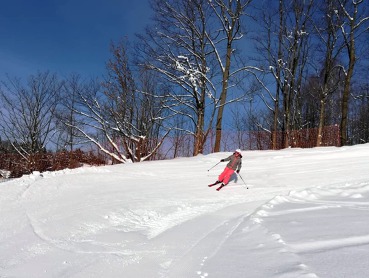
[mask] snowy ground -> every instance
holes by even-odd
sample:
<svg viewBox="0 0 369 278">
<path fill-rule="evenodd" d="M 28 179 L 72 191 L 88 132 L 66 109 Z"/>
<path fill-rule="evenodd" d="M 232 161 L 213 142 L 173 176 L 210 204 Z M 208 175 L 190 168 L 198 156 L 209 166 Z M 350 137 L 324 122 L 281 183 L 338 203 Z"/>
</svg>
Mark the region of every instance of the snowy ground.
<svg viewBox="0 0 369 278">
<path fill-rule="evenodd" d="M 30 175 L 0 184 L 0 277 L 48 277 L 139 277 L 214 278 L 235 277 L 266 278 L 270 277 L 287 278 L 306 277 L 338 278 L 342 277 L 353 278 L 369 277 L 369 144 L 338 148 L 333 147 L 310 149 L 292 149 L 277 151 L 244 151 L 241 174 L 249 189 L 236 177 L 220 192 L 206 186 L 217 179 L 217 175 L 223 170 L 225 162 L 207 171 L 230 153 L 222 153 L 163 161 L 70 170 Z"/>
</svg>

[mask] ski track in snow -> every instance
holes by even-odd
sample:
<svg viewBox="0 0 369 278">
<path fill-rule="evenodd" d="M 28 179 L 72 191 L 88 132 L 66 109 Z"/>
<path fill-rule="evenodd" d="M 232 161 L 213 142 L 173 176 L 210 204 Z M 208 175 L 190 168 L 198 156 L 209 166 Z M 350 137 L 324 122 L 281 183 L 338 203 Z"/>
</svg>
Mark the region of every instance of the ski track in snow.
<svg viewBox="0 0 369 278">
<path fill-rule="evenodd" d="M 280 252 L 289 252 L 303 257 L 305 253 L 312 253 L 332 251 L 338 249 L 356 246 L 364 246 L 369 244 L 369 235 L 365 234 L 355 236 L 351 234 L 344 237 L 331 238 L 326 240 L 314 238 L 313 240 L 307 236 L 308 241 L 290 242 L 288 235 L 284 235 L 283 228 L 278 227 L 282 232 L 275 231 L 273 223 L 269 223 L 269 219 L 281 216 L 294 215 L 293 219 L 299 219 L 298 214 L 305 215 L 309 212 L 319 211 L 333 209 L 344 209 L 355 216 L 357 210 L 362 211 L 369 211 L 369 202 L 359 202 L 364 195 L 369 195 L 369 182 L 359 182 L 356 184 L 351 184 L 341 185 L 337 187 L 333 186 L 326 188 L 312 188 L 300 191 L 292 191 L 286 196 L 277 196 L 263 205 L 251 216 L 251 220 L 255 223 L 264 227 L 271 238 L 273 238 L 281 245 Z M 316 273 L 307 273 L 307 277 L 319 277 Z M 310 268 L 302 262 L 303 270 L 307 270 Z M 298 220 L 294 220 L 288 224 L 292 225 L 296 224 Z M 291 209 L 294 205 L 303 207 Z M 365 222 L 360 223 L 366 226 Z"/>
<path fill-rule="evenodd" d="M 0 252 L 0 276 L 13 277 L 11 270 L 33 261 L 58 252 L 63 264 L 57 266 L 51 261 L 43 266 L 45 272 L 38 277 L 101 277 L 107 265 L 111 265 L 111 278 L 121 271 L 117 266 L 124 268 L 125 273 L 139 273 L 144 277 L 151 271 L 152 277 L 180 277 L 219 278 L 231 272 L 235 276 L 251 269 L 255 278 L 260 270 L 269 277 L 284 278 L 314 278 L 321 277 L 322 270 L 315 267 L 311 255 L 369 244 L 369 231 L 364 220 L 369 209 L 369 195 L 369 181 L 360 168 L 350 170 L 356 173 L 355 179 L 342 181 L 342 177 L 347 165 L 354 162 L 356 154 L 347 157 L 345 165 L 324 164 L 324 155 L 329 153 L 338 157 L 345 149 L 325 148 L 318 152 L 307 152 L 303 158 L 299 158 L 304 151 L 298 150 L 271 156 L 269 152 L 257 152 L 243 167 L 243 177 L 250 189 L 246 189 L 241 179 L 234 176 L 229 185 L 219 192 L 207 187 L 222 169 L 222 164 L 210 173 L 192 177 L 199 166 L 208 169 L 218 161 L 222 154 L 201 157 L 196 160 L 182 159 L 171 161 L 171 171 L 179 174 L 162 181 L 167 173 L 167 162 L 155 162 L 148 164 L 87 168 L 33 174 L 8 182 L 15 188 L 5 187 L 0 198 L 3 218 L 0 222 L 3 231 L 0 235 L 3 249 L 18 250 L 6 257 Z M 270 269 L 263 270 L 248 259 L 249 254 L 271 262 Z M 349 226 L 342 228 L 335 218 L 342 215 L 349 217 L 359 230 L 355 230 Z M 93 181 L 94 174 L 104 175 L 105 179 L 100 189 Z M 312 176 L 297 185 L 298 176 L 313 172 Z M 316 167 L 316 156 L 321 154 L 323 159 L 321 167 Z M 18 234 L 26 234 L 27 239 L 17 243 Z M 319 227 L 318 232 L 308 233 L 310 228 Z M 314 220 L 317 213 L 328 217 Z M 124 185 L 134 184 L 136 191 L 130 189 Z M 14 210 L 16 218 L 8 217 Z M 283 169 L 298 169 L 293 171 L 283 171 Z M 78 177 L 79 183 L 74 182 L 74 177 Z"/>
<path fill-rule="evenodd" d="M 327 188 L 313 188 L 300 191 L 293 190 L 287 195 L 278 195 L 268 202 L 261 206 L 253 213 L 248 217 L 242 218 L 245 222 L 240 221 L 232 231 L 231 234 L 243 223 L 242 231 L 247 234 L 249 238 L 254 228 L 259 233 L 265 233 L 271 241 L 275 241 L 280 254 L 287 254 L 295 260 L 290 269 L 285 270 L 283 275 L 277 277 L 299 277 L 314 278 L 321 277 L 316 273 L 310 269 L 309 264 L 305 264 L 304 254 L 309 253 L 324 252 L 354 246 L 361 246 L 369 244 L 369 235 L 364 235 L 340 237 L 333 239 L 324 240 L 318 239 L 295 242 L 290 242 L 287 235 L 276 230 L 269 222 L 269 218 L 285 215 L 302 214 L 303 216 L 307 212 L 313 212 L 321 210 L 344 208 L 342 209 L 368 211 L 369 209 L 369 203 L 358 200 L 369 193 L 369 182 L 359 182 L 356 184 L 349 184 L 336 186 L 332 185 Z M 211 277 L 211 271 L 206 271 L 200 270 L 196 272 L 201 278 L 206 277 Z M 204 265 L 212 256 L 205 256 L 201 265 Z M 223 253 L 220 244 L 216 249 L 216 252 Z M 264 248 L 266 242 L 257 244 L 260 248 Z M 291 209 L 295 204 L 304 208 L 299 208 Z M 288 223 L 294 225 L 295 220 Z M 230 236 L 224 238 L 225 242 Z M 341 198 L 341 202 L 336 200 Z M 364 221 L 363 225 L 367 225 Z M 237 268 L 241 266 L 233 266 Z M 226 274 L 226 271 L 221 272 Z M 286 207 L 289 209 L 282 209 Z"/>
<path fill-rule="evenodd" d="M 210 212 L 219 210 L 231 204 L 243 203 L 243 200 L 214 204 L 195 206 L 188 206 L 185 201 L 183 204 L 175 203 L 177 210 L 165 215 L 161 215 L 153 210 L 147 210 L 143 209 L 137 210 L 129 210 L 123 209 L 119 211 L 111 211 L 103 217 L 109 222 L 105 226 L 100 222 L 95 224 L 86 222 L 79 224 L 80 228 L 80 233 L 75 230 L 71 236 L 63 236 L 60 238 L 49 236 L 44 228 L 48 224 L 46 219 L 39 218 L 31 215 L 36 212 L 28 212 L 27 205 L 27 197 L 29 200 L 32 196 L 38 194 L 32 192 L 32 185 L 38 180 L 52 178 L 61 175 L 70 174 L 64 171 L 60 173 L 53 173 L 51 177 L 46 174 L 34 173 L 28 177 L 23 177 L 24 181 L 24 189 L 19 198 L 19 201 L 26 200 L 22 205 L 30 227 L 35 236 L 43 243 L 39 243 L 38 246 L 44 246 L 44 252 L 52 247 L 69 252 L 85 254 L 93 253 L 110 254 L 115 254 L 127 256 L 133 256 L 139 252 L 121 249 L 126 244 L 106 244 L 93 240 L 83 240 L 91 234 L 96 234 L 107 229 L 114 228 L 125 233 L 141 231 L 149 240 L 172 228 L 192 219 Z M 90 209 L 85 205 L 72 210 L 75 213 Z M 28 246 L 29 250 L 36 247 Z"/>
</svg>

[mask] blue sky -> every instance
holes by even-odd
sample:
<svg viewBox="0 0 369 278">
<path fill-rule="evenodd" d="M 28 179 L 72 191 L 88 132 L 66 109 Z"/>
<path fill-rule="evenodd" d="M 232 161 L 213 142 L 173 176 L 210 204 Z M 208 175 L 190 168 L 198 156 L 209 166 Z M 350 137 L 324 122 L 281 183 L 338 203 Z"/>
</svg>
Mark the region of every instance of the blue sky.
<svg viewBox="0 0 369 278">
<path fill-rule="evenodd" d="M 111 41 L 117 41 L 125 36 L 132 40 L 135 33 L 143 33 L 145 25 L 150 23 L 151 11 L 147 0 L 61 0 L 13 0 L 2 2 L 0 10 L 0 80 L 3 80 L 7 73 L 11 76 L 24 78 L 39 71 L 49 70 L 65 76 L 71 73 L 78 73 L 84 76 L 99 76 L 105 71 L 105 64 L 110 56 L 109 48 Z"/>
</svg>

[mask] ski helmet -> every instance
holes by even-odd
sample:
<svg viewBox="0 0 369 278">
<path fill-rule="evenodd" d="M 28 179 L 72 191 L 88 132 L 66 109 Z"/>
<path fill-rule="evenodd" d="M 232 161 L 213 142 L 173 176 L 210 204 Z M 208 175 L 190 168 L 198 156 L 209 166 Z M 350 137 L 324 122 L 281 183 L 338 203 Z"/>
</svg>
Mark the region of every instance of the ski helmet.
<svg viewBox="0 0 369 278">
<path fill-rule="evenodd" d="M 241 150 L 240 149 L 236 149 L 235 152 L 239 153 L 241 156 Z"/>
</svg>

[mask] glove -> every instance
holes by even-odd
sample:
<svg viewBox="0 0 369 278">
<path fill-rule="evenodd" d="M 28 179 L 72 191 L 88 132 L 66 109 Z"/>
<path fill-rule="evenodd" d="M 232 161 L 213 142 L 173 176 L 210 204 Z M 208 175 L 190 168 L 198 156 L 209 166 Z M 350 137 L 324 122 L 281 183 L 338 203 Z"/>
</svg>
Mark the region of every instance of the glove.
<svg viewBox="0 0 369 278">
<path fill-rule="evenodd" d="M 239 174 L 240 170 L 237 170 L 236 173 Z"/>
<path fill-rule="evenodd" d="M 222 159 L 221 158 L 220 162 L 224 162 L 226 160 Z"/>
</svg>

